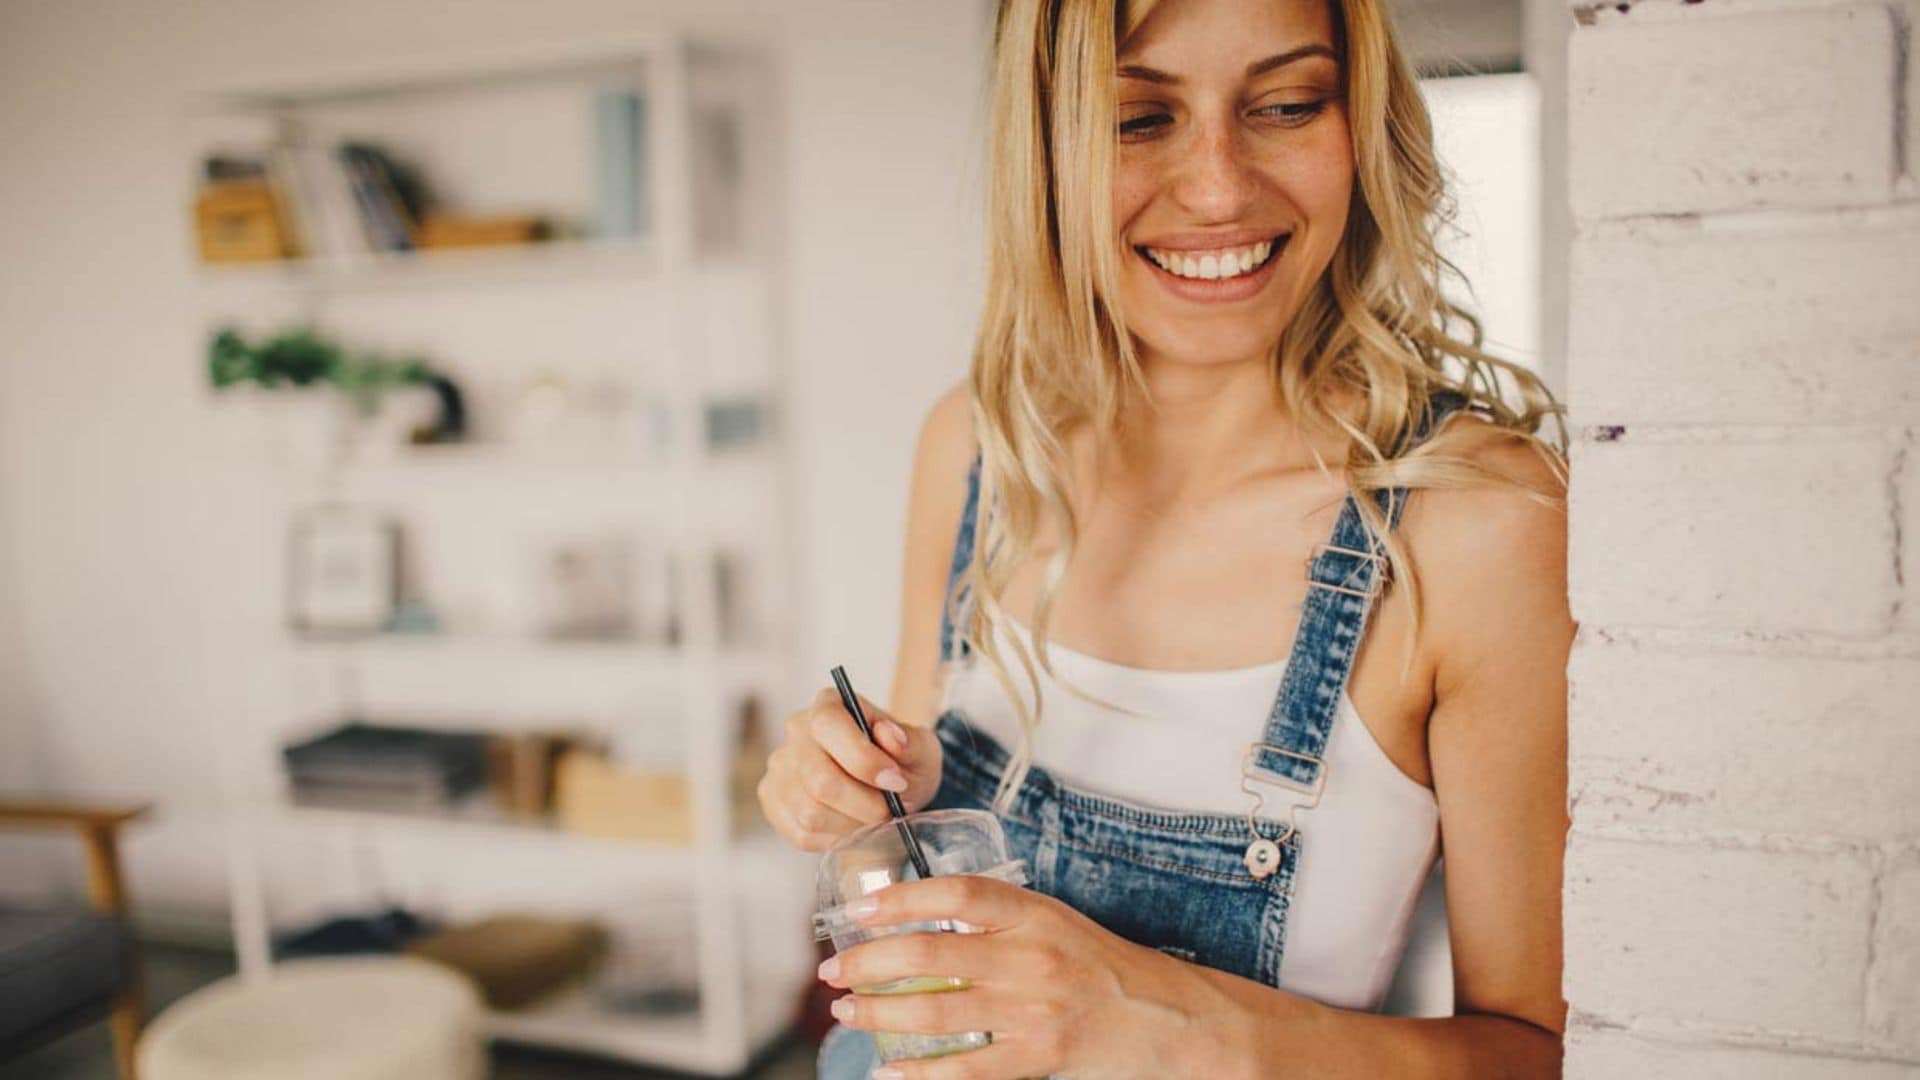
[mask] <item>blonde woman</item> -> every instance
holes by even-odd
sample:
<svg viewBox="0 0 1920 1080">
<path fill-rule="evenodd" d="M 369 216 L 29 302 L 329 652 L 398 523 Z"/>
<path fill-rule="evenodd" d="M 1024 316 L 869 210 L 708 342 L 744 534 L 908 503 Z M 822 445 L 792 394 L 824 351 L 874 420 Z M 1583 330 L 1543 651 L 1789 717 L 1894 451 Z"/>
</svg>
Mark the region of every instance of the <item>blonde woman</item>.
<svg viewBox="0 0 1920 1080">
<path fill-rule="evenodd" d="M 839 954 L 820 973 L 835 988 L 920 976 L 964 976 L 970 988 L 946 994 L 841 997 L 820 1069 L 826 1080 L 864 1076 L 875 1064 L 867 1031 L 990 1032 L 991 1044 L 943 1059 L 894 1063 L 871 1075 L 902 1078 L 1551 1076 L 1560 1072 L 1560 894 L 1565 816 L 1565 663 L 1574 628 L 1566 605 L 1562 457 L 1538 435 L 1554 406 L 1537 381 L 1480 351 L 1475 323 L 1443 298 L 1432 232 L 1446 216 L 1427 114 L 1378 0 L 1002 0 L 996 42 L 989 295 L 969 381 L 933 408 L 919 442 L 911 502 L 901 648 L 890 711 L 869 704 L 880 746 L 866 744 L 830 690 L 793 716 L 759 790 L 766 816 L 789 840 L 811 851 L 886 815 L 881 789 L 899 791 L 909 808 L 992 807 L 1034 876 L 1031 889 L 958 876 L 904 883 L 876 893 L 873 924 L 953 918 L 989 932 L 888 936 Z M 1419 1020 L 1378 1015 L 1423 880 L 1443 852 L 1454 974 L 1454 1016 Z"/>
</svg>

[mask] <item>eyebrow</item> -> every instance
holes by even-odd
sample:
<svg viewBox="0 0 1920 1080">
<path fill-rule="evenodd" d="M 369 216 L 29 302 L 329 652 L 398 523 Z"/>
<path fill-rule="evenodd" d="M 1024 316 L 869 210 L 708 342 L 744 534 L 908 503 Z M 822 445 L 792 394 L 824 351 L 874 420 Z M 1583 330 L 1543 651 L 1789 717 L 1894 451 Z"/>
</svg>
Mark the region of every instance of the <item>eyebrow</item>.
<svg viewBox="0 0 1920 1080">
<path fill-rule="evenodd" d="M 1251 64 L 1246 69 L 1245 78 L 1251 79 L 1311 56 L 1321 56 L 1337 62 L 1338 58 L 1329 45 L 1314 43 L 1283 52 Z M 1119 67 L 1116 73 L 1119 77 L 1133 79 L 1165 85 L 1178 85 L 1183 81 L 1181 77 L 1143 65 L 1127 64 Z"/>
</svg>

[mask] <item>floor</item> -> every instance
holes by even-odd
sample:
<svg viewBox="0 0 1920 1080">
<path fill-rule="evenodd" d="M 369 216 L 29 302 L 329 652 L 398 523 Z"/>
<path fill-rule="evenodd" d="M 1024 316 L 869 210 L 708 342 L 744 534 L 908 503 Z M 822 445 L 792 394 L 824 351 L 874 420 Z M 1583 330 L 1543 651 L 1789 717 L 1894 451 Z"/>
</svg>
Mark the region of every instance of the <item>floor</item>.
<svg viewBox="0 0 1920 1080">
<path fill-rule="evenodd" d="M 104 1021 L 82 1029 L 11 1062 L 0 1063 L 0 1080 L 112 1080 L 114 1073 L 110 1035 Z M 234 971 L 231 952 L 201 947 L 149 942 L 143 951 L 153 1013 L 196 989 Z M 501 1047 L 494 1050 L 492 1080 L 662 1080 L 679 1075 L 599 1060 L 526 1049 Z M 814 1048 L 796 1041 L 778 1049 L 742 1080 L 811 1080 L 814 1076 Z"/>
</svg>

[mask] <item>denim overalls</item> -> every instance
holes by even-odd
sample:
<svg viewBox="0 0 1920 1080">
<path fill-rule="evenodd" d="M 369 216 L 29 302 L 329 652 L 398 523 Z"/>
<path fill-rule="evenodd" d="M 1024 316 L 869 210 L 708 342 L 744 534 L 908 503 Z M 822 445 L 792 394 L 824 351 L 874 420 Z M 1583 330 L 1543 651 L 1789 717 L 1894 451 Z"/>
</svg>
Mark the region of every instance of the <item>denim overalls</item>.
<svg viewBox="0 0 1920 1080">
<path fill-rule="evenodd" d="M 1028 862 L 1032 888 L 1056 897 L 1125 939 L 1270 985 L 1278 984 L 1294 877 L 1304 839 L 1291 815 L 1263 817 L 1260 786 L 1277 788 L 1294 808 L 1312 808 L 1326 779 L 1321 759 L 1375 598 L 1385 581 L 1384 566 L 1349 495 L 1328 541 L 1316 548 L 1308 567 L 1310 585 L 1283 680 L 1258 741 L 1250 744 L 1240 777 L 1222 776 L 1249 792 L 1247 816 L 1166 811 L 1103 797 L 1062 784 L 1041 767 L 1032 767 L 1002 820 L 1013 855 Z M 947 711 L 935 723 L 944 751 L 942 785 L 926 809 L 989 808 L 1009 751 L 991 736 L 968 727 L 959 712 Z M 819 1059 L 820 1080 L 862 1080 L 879 1064 L 867 1032 L 836 1026 L 824 1041 Z M 972 557 L 978 506 L 980 459 L 975 457 L 949 577 L 950 599 Z M 972 652 L 947 616 L 951 602 L 942 610 L 941 653 L 943 662 Z M 1465 403 L 1459 394 L 1435 393 L 1430 414 L 1416 440 Z M 1405 488 L 1374 495 L 1392 526 L 1406 503 Z"/>
</svg>

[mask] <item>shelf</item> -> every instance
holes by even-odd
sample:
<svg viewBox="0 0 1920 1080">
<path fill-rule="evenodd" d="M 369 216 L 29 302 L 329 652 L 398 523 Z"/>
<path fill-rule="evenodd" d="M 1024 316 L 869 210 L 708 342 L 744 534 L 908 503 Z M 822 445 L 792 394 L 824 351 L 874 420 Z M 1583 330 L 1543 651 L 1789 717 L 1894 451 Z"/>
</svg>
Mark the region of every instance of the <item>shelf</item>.
<svg viewBox="0 0 1920 1080">
<path fill-rule="evenodd" d="M 377 653 L 384 656 L 442 659 L 507 660 L 525 659 L 600 660 L 656 665 L 665 670 L 687 657 L 680 647 L 638 639 L 550 639 L 521 635 L 442 632 L 438 633 L 381 633 L 350 637 L 292 637 L 288 644 L 297 654 L 308 655 L 351 653 Z"/>
<path fill-rule="evenodd" d="M 600 639 L 554 640 L 521 635 L 444 632 L 440 633 L 380 633 L 357 637 L 325 638 L 290 637 L 285 644 L 295 655 L 313 657 L 355 655 L 394 661 L 507 663 L 536 662 L 625 665 L 640 673 L 656 676 L 672 674 L 680 665 L 700 658 L 692 648 L 636 639 Z M 778 659 L 763 646 L 723 646 L 712 652 L 712 658 L 724 672 L 753 672 Z"/>
<path fill-rule="evenodd" d="M 517 42 L 509 46 L 451 47 L 435 51 L 412 51 L 402 60 L 363 55 L 323 65 L 291 66 L 281 62 L 255 71 L 221 72 L 195 90 L 196 106 L 204 110 L 281 110 L 428 92 L 445 92 L 534 79 L 630 78 L 640 65 L 669 54 L 682 44 L 663 28 L 641 28 L 611 35 L 599 34 L 585 41 L 539 40 Z"/>
<path fill-rule="evenodd" d="M 644 239 L 572 240 L 513 246 L 436 249 L 402 252 L 376 252 L 252 263 L 199 264 L 198 275 L 203 291 L 250 290 L 339 292 L 410 287 L 433 288 L 466 284 L 515 283 L 583 277 L 603 280 L 612 275 L 642 278 L 656 274 L 659 268 L 652 241 Z"/>
<path fill-rule="evenodd" d="M 512 816 L 496 808 L 484 791 L 448 807 L 414 809 L 341 806 L 298 803 L 283 799 L 270 804 L 270 817 L 282 823 L 330 823 L 379 829 L 384 840 L 409 833 L 435 842 L 454 836 L 495 843 L 516 843 L 531 840 L 593 860 L 636 859 L 658 864 L 661 869 L 688 870 L 701 855 L 716 855 L 749 862 L 790 856 L 777 834 L 757 821 L 719 850 L 704 849 L 692 843 L 604 838 L 567 831 L 552 818 L 531 818 Z"/>
<path fill-rule="evenodd" d="M 324 473 L 331 468 L 346 476 L 369 477 L 419 473 L 479 471 L 552 473 L 559 472 L 623 480 L 668 478 L 676 468 L 669 452 L 636 439 L 629 442 L 564 441 L 538 442 L 481 441 L 435 445 L 398 446 L 345 458 L 330 466 L 316 465 L 312 471 Z M 722 483 L 743 482 L 770 471 L 778 462 L 765 443 L 710 451 L 689 463 L 689 468 Z"/>
</svg>

